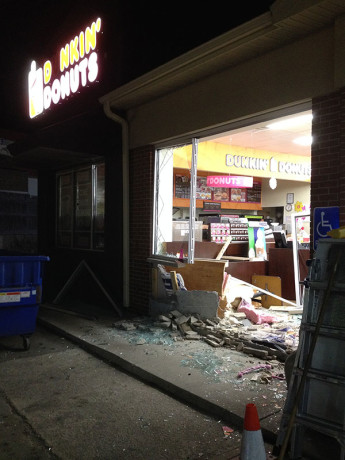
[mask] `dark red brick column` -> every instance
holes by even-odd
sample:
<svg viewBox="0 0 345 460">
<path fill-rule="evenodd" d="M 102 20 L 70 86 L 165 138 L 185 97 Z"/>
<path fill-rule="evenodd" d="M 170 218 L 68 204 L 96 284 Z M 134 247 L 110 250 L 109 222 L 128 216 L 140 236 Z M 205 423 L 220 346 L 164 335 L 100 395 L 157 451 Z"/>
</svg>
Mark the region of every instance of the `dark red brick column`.
<svg viewBox="0 0 345 460">
<path fill-rule="evenodd" d="M 340 135 L 339 158 L 338 172 L 339 176 L 339 195 L 340 217 L 340 226 L 345 226 L 345 88 L 342 88 L 341 92 L 342 110 L 339 123 L 340 127 Z"/>
<path fill-rule="evenodd" d="M 313 117 L 312 128 L 313 142 L 311 154 L 311 167 L 312 171 L 311 180 L 311 221 L 313 218 L 313 211 L 315 207 L 322 207 L 339 206 L 340 210 L 340 226 L 345 225 L 345 89 L 343 89 L 328 95 L 314 99 L 312 105 Z M 311 222 L 311 228 L 313 228 L 313 222 Z"/>
<path fill-rule="evenodd" d="M 153 146 L 147 146 L 130 151 L 129 164 L 130 210 L 129 220 L 130 256 L 129 266 L 130 278 L 130 310 L 142 314 L 147 314 L 149 311 L 149 300 L 151 292 L 151 268 L 147 261 L 152 252 L 153 201 L 154 175 L 154 163 L 155 151 Z"/>
</svg>

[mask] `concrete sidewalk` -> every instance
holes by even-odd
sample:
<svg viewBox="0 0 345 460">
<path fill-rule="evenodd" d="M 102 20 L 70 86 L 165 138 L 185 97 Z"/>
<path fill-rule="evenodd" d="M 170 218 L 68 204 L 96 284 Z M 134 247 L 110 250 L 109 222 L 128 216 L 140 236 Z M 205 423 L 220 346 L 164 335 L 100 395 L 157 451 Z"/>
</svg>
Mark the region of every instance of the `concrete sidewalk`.
<svg viewBox="0 0 345 460">
<path fill-rule="evenodd" d="M 284 365 L 278 361 L 267 361 L 258 359 L 226 347 L 215 348 L 201 340 L 187 340 L 175 341 L 171 339 L 170 332 L 147 324 L 145 318 L 139 319 L 140 327 L 132 330 L 124 330 L 114 327 L 114 322 L 124 321 L 115 314 L 92 319 L 86 318 L 66 312 L 50 309 L 48 305 L 41 305 L 38 316 L 38 322 L 66 337 L 91 353 L 119 368 L 205 413 L 220 418 L 229 425 L 241 430 L 243 425 L 246 403 L 254 403 L 258 411 L 264 441 L 274 445 L 287 392 L 286 381 L 276 378 L 284 372 Z M 258 365 L 268 363 L 272 365 L 270 372 L 273 378 L 264 383 L 254 379 L 260 371 L 250 372 L 238 378 L 239 373 Z"/>
</svg>

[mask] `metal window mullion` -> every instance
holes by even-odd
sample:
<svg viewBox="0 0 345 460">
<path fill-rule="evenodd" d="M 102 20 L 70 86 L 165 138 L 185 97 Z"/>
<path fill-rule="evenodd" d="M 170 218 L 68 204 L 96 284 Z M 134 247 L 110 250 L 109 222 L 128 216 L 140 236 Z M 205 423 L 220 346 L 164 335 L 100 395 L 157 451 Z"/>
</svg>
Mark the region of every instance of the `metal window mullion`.
<svg viewBox="0 0 345 460">
<path fill-rule="evenodd" d="M 61 201 L 61 176 L 56 174 L 55 177 L 55 190 L 57 190 L 56 201 L 56 205 L 55 216 L 56 214 L 55 220 L 56 218 L 55 225 L 55 246 L 58 246 L 59 236 L 59 231 L 61 234 L 61 226 L 59 225 L 60 219 L 59 220 L 60 215 Z"/>
<path fill-rule="evenodd" d="M 189 228 L 188 251 L 188 263 L 194 263 L 195 239 L 195 226 L 196 204 L 196 188 L 197 168 L 198 146 L 198 139 L 193 137 L 192 142 L 192 160 L 191 167 L 190 198 L 189 221 Z"/>
<path fill-rule="evenodd" d="M 97 169 L 96 165 L 92 165 L 91 168 L 92 193 L 91 206 L 91 219 L 90 234 L 91 232 L 90 239 L 90 249 L 93 249 L 94 245 L 94 217 L 96 206 L 96 195 L 97 173 Z"/>
<path fill-rule="evenodd" d="M 71 248 L 75 248 L 75 223 L 76 219 L 77 201 L 77 184 L 76 175 L 77 173 L 74 169 L 72 172 L 72 189 L 73 199 L 72 220 L 72 225 L 71 229 L 72 233 L 71 238 Z"/>
<path fill-rule="evenodd" d="M 154 188 L 154 195 L 153 220 L 154 224 L 153 225 L 153 244 L 152 253 L 156 255 L 158 244 L 158 211 L 159 189 L 159 158 L 160 152 L 156 150 L 155 157 L 155 166 L 154 185 L 153 190 Z"/>
</svg>

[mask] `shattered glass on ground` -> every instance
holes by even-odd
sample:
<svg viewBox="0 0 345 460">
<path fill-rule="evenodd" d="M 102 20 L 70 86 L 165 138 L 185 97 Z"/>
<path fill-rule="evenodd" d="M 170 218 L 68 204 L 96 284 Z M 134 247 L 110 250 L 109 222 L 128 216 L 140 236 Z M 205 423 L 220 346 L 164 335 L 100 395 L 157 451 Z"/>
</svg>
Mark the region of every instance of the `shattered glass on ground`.
<svg viewBox="0 0 345 460">
<path fill-rule="evenodd" d="M 178 330 L 174 330 L 151 318 L 141 317 L 129 320 L 121 320 L 113 324 L 112 333 L 118 335 L 134 345 L 162 345 L 166 347 L 166 353 L 171 354 L 179 353 L 181 357 L 180 366 L 191 370 L 196 369 L 204 375 L 208 383 L 223 383 L 230 384 L 233 389 L 241 390 L 255 388 L 261 392 L 274 391 L 274 398 L 284 398 L 286 393 L 286 384 L 284 372 L 284 365 L 276 360 L 267 361 L 263 359 L 263 364 L 257 364 L 250 356 L 226 347 L 215 348 L 206 344 L 205 340 L 190 341 L 183 338 Z M 290 327 L 273 330 L 271 328 L 251 331 L 254 336 L 283 344 Z M 291 335 L 295 338 L 295 334 Z"/>
<path fill-rule="evenodd" d="M 243 365 L 240 363 L 231 362 L 231 357 L 218 357 L 212 349 L 208 351 L 192 352 L 185 358 L 181 360 L 181 365 L 192 368 L 196 368 L 208 376 L 213 378 L 214 381 L 223 382 L 240 383 L 236 377 L 237 373 L 235 369 L 236 368 L 240 369 Z"/>
<path fill-rule="evenodd" d="M 114 324 L 114 332 L 121 336 L 126 338 L 130 343 L 138 345 L 150 344 L 165 345 L 171 346 L 175 343 L 174 336 L 171 331 L 161 328 L 153 326 L 152 321 L 145 319 L 139 319 L 141 320 L 121 321 Z"/>
</svg>

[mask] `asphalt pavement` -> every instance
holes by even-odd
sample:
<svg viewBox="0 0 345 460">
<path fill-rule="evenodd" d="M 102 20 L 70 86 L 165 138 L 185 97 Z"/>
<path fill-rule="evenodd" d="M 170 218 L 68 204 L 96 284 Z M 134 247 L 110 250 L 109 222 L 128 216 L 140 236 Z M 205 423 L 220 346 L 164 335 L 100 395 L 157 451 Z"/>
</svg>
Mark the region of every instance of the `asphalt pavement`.
<svg viewBox="0 0 345 460">
<path fill-rule="evenodd" d="M 20 337 L 0 338 L 1 379 L 0 384 L 0 460 L 24 460 L 137 459 L 148 460 L 163 459 L 184 460 L 201 459 L 224 460 L 238 457 L 241 445 L 241 432 L 234 427 L 228 427 L 225 421 L 194 408 L 145 383 L 88 352 L 61 335 L 46 330 L 41 324 L 30 339 L 30 350 L 23 351 Z"/>
</svg>

